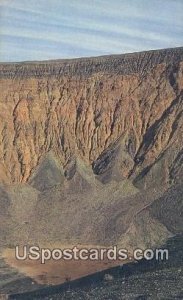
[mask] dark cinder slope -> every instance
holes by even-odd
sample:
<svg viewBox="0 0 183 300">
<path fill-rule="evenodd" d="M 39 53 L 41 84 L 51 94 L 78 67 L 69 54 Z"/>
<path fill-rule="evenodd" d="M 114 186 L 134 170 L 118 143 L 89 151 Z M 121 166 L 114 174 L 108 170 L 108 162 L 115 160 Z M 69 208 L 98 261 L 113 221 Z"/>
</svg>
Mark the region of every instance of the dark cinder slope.
<svg viewBox="0 0 183 300">
<path fill-rule="evenodd" d="M 183 299 L 183 266 L 182 262 L 183 248 L 183 236 L 179 234 L 179 236 L 169 239 L 167 243 L 162 247 L 168 249 L 169 255 L 169 260 L 157 261 L 154 259 L 150 261 L 142 261 L 138 263 L 133 263 L 120 267 L 98 273 L 79 280 L 56 287 L 39 290 L 35 292 L 22 294 L 15 294 L 10 296 L 11 300 L 31 299 L 40 300 L 38 299 L 69 300 L 82 299 L 99 300 L 103 299 L 108 300 L 142 300 L 177 299 Z M 111 280 L 105 280 L 109 278 L 109 273 Z"/>
</svg>

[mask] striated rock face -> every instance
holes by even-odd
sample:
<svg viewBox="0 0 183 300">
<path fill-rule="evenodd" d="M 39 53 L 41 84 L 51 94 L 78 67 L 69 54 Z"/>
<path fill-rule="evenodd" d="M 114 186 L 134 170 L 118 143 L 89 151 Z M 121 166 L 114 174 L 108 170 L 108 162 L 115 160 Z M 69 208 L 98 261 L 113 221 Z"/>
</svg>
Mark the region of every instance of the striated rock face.
<svg viewBox="0 0 183 300">
<path fill-rule="evenodd" d="M 161 173 L 161 177 L 165 182 L 176 180 L 181 176 L 181 162 L 183 158 L 183 141 L 182 137 L 183 129 L 183 47 L 174 49 L 160 50 L 132 54 L 80 59 L 29 63 L 0 64 L 0 182 L 9 183 L 17 183 L 29 181 L 43 158 L 51 151 L 64 169 L 65 174 L 72 173 L 71 166 L 76 158 L 81 158 L 87 165 L 92 165 L 94 173 L 102 180 L 111 176 L 113 166 L 118 165 L 117 177 L 132 178 L 137 184 L 146 176 L 146 181 L 143 185 L 156 183 L 157 172 Z"/>
<path fill-rule="evenodd" d="M 0 239 L 1 245 L 50 241 L 72 242 L 73 243 L 105 245 L 117 244 L 131 248 L 136 247 L 150 247 L 161 243 L 173 234 L 182 233 L 182 223 L 183 129 L 183 48 L 171 49 L 104 57 L 29 63 L 0 64 Z"/>
</svg>

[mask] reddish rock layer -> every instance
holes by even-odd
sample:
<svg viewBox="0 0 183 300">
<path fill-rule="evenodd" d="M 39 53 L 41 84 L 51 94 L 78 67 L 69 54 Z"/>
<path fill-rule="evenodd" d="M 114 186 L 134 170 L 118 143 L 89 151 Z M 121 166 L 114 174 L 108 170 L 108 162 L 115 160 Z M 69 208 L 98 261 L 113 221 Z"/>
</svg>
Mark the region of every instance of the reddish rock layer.
<svg viewBox="0 0 183 300">
<path fill-rule="evenodd" d="M 16 182 L 26 182 L 34 172 L 42 157 L 51 150 L 66 170 L 69 165 L 70 161 L 78 157 L 93 167 L 95 173 L 100 174 L 106 171 L 107 161 L 101 160 L 107 152 L 109 161 L 111 160 L 110 149 L 115 146 L 116 140 L 121 144 L 119 169 L 123 178 L 131 177 L 138 180 L 148 173 L 156 174 L 157 168 L 156 163 L 161 161 L 166 180 L 177 178 L 181 170 L 182 150 L 183 144 L 182 137 L 183 119 L 182 115 L 183 109 L 183 48 L 170 49 L 107 57 L 60 61 L 10 64 L 0 64 L 0 181 L 9 183 Z"/>
</svg>

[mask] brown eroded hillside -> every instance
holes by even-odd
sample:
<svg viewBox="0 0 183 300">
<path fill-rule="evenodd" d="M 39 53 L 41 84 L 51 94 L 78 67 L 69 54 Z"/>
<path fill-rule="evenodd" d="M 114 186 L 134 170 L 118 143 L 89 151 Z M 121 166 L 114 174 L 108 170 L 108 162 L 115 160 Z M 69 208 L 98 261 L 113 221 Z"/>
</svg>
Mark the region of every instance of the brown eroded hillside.
<svg viewBox="0 0 183 300">
<path fill-rule="evenodd" d="M 56 240 L 95 244 L 126 243 L 134 248 L 139 242 L 142 246 L 155 245 L 173 234 L 181 231 L 182 196 L 180 190 L 183 172 L 182 164 L 183 154 L 183 47 L 130 54 L 68 60 L 0 64 L 0 209 L 0 236 L 2 244 L 46 240 L 52 241 Z M 170 226 L 168 219 L 175 224 Z"/>
<path fill-rule="evenodd" d="M 17 268 L 20 272 L 15 272 L 0 258 L 0 291 L 22 291 L 22 282 L 28 282 L 23 290 L 36 289 L 37 285 L 32 286 L 32 279 L 36 282 L 61 283 L 71 270 L 71 280 L 107 267 L 107 265 L 94 264 L 85 266 L 80 263 L 80 271 L 75 266 L 76 272 L 72 273 L 75 264 L 61 268 L 58 263 L 59 276 L 55 278 L 55 265 L 50 263 L 50 271 L 40 267 L 39 263 L 34 266 L 26 262 L 19 265 L 12 252 L 16 244 L 37 244 L 41 246 L 53 245 L 84 245 L 89 248 L 93 245 L 98 247 L 116 245 L 127 248 L 130 252 L 135 248 L 157 247 L 173 236 L 182 233 L 183 225 L 183 190 L 182 186 L 183 166 L 183 47 L 130 54 L 68 60 L 0 64 L 0 253 L 11 253 L 10 257 L 3 256 L 8 264 Z M 22 272 L 32 278 L 23 278 Z M 45 280 L 36 281 L 38 277 Z"/>
<path fill-rule="evenodd" d="M 28 63 L 0 64 L 0 180 L 4 183 L 19 183 L 29 181 L 48 152 L 52 151 L 62 167 L 67 176 L 72 177 L 74 173 L 73 168 L 74 162 L 78 157 L 88 165 L 92 165 L 95 174 L 106 177 L 102 174 L 114 164 L 112 160 L 118 156 L 117 167 L 117 174 L 124 178 L 133 178 L 135 182 L 141 180 L 145 174 L 153 184 L 171 181 L 180 176 L 182 155 L 182 130 L 183 120 L 182 116 L 183 60 L 183 48 L 176 48 L 131 54 L 81 59 Z M 58 173 L 56 179 L 60 178 Z"/>
</svg>

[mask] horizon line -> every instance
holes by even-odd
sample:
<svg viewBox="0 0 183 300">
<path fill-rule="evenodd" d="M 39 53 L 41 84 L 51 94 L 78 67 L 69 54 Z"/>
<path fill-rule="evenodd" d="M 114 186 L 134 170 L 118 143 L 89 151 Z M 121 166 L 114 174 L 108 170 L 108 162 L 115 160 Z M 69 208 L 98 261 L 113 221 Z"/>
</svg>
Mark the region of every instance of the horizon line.
<svg viewBox="0 0 183 300">
<path fill-rule="evenodd" d="M 14 61 L 0 61 L 1 66 L 2 65 L 21 64 L 25 64 L 44 63 L 49 63 L 54 62 L 52 63 L 62 62 L 73 61 L 82 60 L 97 59 L 110 57 L 114 57 L 129 55 L 144 53 L 146 53 L 170 50 L 182 49 L 183 51 L 183 45 L 181 46 L 172 47 L 164 48 L 159 48 L 146 50 L 130 52 L 120 53 L 108 54 L 93 56 L 88 56 L 68 58 L 60 58 L 41 60 L 32 60 Z"/>
</svg>

